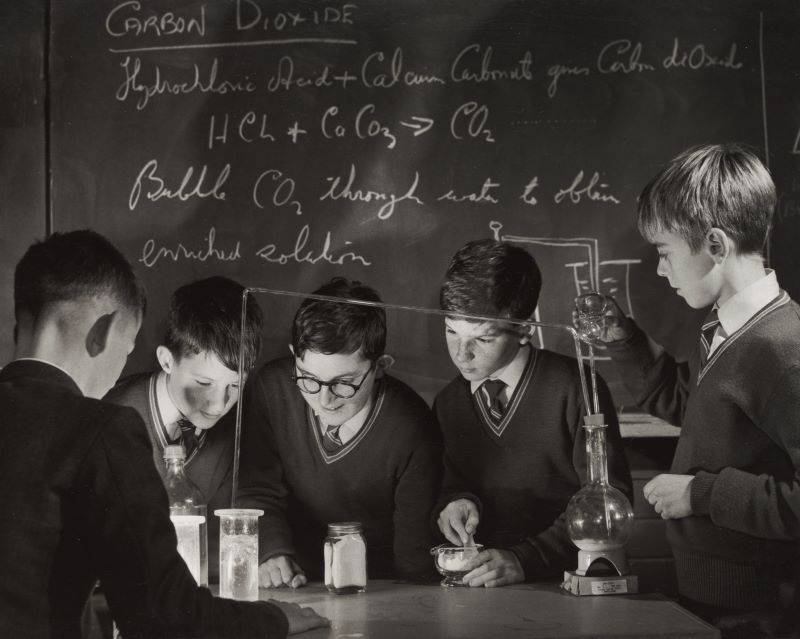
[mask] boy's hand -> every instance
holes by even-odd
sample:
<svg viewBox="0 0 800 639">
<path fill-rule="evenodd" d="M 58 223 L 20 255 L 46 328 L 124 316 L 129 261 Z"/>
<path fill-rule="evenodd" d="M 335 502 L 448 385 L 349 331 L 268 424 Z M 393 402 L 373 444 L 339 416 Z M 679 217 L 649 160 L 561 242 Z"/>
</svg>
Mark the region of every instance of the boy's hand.
<svg viewBox="0 0 800 639">
<path fill-rule="evenodd" d="M 594 303 L 602 308 L 602 319 L 599 326 L 587 326 L 579 311 L 584 305 L 587 296 L 581 296 L 575 299 L 576 308 L 572 311 L 572 320 L 573 326 L 582 337 L 594 345 L 601 345 L 622 340 L 630 336 L 632 332 L 631 320 L 626 316 L 613 297 L 598 294 L 594 294 Z"/>
<path fill-rule="evenodd" d="M 643 494 L 645 498 L 654 508 L 657 513 L 664 519 L 677 519 L 692 515 L 691 500 L 691 481 L 695 478 L 691 475 L 660 474 L 649 481 L 643 488 Z"/>
<path fill-rule="evenodd" d="M 284 586 L 295 588 L 305 585 L 307 581 L 305 573 L 295 561 L 289 555 L 279 555 L 269 559 L 259 566 L 259 585 L 263 588 L 268 588 Z"/>
<path fill-rule="evenodd" d="M 450 502 L 440 513 L 437 523 L 442 534 L 453 544 L 457 546 L 467 544 L 476 531 L 479 520 L 478 507 L 471 501 L 464 498 Z"/>
<path fill-rule="evenodd" d="M 288 634 L 292 635 L 316 628 L 330 626 L 330 621 L 326 618 L 319 615 L 310 607 L 302 607 L 295 603 L 283 602 L 269 598 L 268 602 L 282 609 L 289 622 Z"/>
<path fill-rule="evenodd" d="M 524 572 L 517 557 L 512 551 L 491 549 L 482 552 L 469 563 L 472 570 L 463 577 L 462 582 L 471 587 L 497 587 L 524 581 Z"/>
</svg>

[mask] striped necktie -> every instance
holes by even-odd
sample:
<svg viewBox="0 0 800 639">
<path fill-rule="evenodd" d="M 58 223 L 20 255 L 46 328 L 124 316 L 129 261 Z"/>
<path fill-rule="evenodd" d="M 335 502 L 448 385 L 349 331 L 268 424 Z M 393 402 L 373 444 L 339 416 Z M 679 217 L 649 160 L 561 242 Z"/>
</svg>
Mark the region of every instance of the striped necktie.
<svg viewBox="0 0 800 639">
<path fill-rule="evenodd" d="M 503 417 L 504 406 L 500 396 L 502 392 L 507 386 L 502 380 L 486 380 L 481 386 L 480 390 L 484 403 L 491 417 L 495 422 L 499 422 Z"/>
<path fill-rule="evenodd" d="M 326 430 L 322 439 L 323 447 L 328 453 L 333 453 L 339 450 L 343 444 L 339 436 L 339 430 L 342 425 L 331 425 L 326 427 Z"/>
<path fill-rule="evenodd" d="M 708 314 L 701 327 L 700 345 L 701 353 L 701 366 L 706 364 L 714 336 L 720 324 L 716 308 L 713 308 Z"/>
<path fill-rule="evenodd" d="M 195 427 L 189 420 L 181 419 L 178 423 L 180 430 L 180 442 L 184 447 L 187 460 L 191 455 L 196 448 L 198 443 L 198 439 L 196 435 L 196 431 Z"/>
</svg>

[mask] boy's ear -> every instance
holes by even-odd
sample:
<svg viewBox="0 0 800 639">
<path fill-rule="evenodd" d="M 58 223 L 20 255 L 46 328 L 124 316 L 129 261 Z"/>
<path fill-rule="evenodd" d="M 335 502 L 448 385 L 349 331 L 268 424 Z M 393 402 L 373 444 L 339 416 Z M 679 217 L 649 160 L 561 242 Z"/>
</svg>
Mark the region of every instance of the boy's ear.
<svg viewBox="0 0 800 639">
<path fill-rule="evenodd" d="M 111 338 L 111 329 L 116 315 L 116 311 L 99 316 L 92 325 L 87 334 L 85 342 L 87 352 L 92 359 L 105 351 Z"/>
<path fill-rule="evenodd" d="M 721 229 L 714 227 L 707 232 L 705 240 L 706 244 L 706 250 L 715 262 L 720 263 L 730 255 L 733 249 L 733 243 L 729 236 Z"/>
<path fill-rule="evenodd" d="M 292 344 L 289 344 L 288 346 L 290 351 L 293 354 L 291 355 L 295 355 L 294 349 Z"/>
<path fill-rule="evenodd" d="M 519 342 L 521 346 L 528 344 L 531 340 L 533 335 L 534 327 L 530 326 L 521 326 L 519 334 L 520 336 Z"/>
<path fill-rule="evenodd" d="M 168 374 L 171 373 L 174 365 L 175 359 L 169 348 L 163 345 L 159 345 L 156 350 L 157 359 L 163 371 Z"/>
<path fill-rule="evenodd" d="M 395 358 L 388 354 L 382 354 L 378 359 L 376 363 L 376 378 L 384 377 L 383 376 L 389 368 L 391 368 L 395 362 Z"/>
</svg>

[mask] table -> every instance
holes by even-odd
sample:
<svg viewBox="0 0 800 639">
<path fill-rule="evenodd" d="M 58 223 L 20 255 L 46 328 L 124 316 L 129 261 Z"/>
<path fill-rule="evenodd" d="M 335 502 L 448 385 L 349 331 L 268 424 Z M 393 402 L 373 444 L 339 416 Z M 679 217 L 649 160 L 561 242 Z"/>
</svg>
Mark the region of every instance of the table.
<svg viewBox="0 0 800 639">
<path fill-rule="evenodd" d="M 624 595 L 578 597 L 564 592 L 556 584 L 523 584 L 492 589 L 478 588 L 445 588 L 438 585 L 412 585 L 375 580 L 369 581 L 367 592 L 354 595 L 334 595 L 327 592 L 322 584 L 314 583 L 299 589 L 260 589 L 260 599 L 271 598 L 310 606 L 333 622 L 331 628 L 314 630 L 301 635 L 304 639 L 479 639 L 511 639 L 522 637 L 533 639 L 606 639 L 651 637 L 681 639 L 719 638 L 719 632 L 675 603 L 658 594 Z"/>
</svg>

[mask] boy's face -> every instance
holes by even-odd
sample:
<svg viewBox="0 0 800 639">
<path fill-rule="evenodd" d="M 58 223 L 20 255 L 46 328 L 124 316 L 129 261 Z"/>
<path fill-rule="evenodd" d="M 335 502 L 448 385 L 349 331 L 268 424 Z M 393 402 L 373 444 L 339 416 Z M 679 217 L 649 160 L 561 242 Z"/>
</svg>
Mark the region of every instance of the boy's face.
<svg viewBox="0 0 800 639">
<path fill-rule="evenodd" d="M 303 398 L 322 422 L 329 426 L 337 426 L 343 424 L 364 408 L 372 399 L 377 370 L 371 361 L 363 357 L 360 350 L 354 353 L 324 354 L 306 349 L 302 357 L 295 356 L 295 374 L 299 377 L 310 377 L 323 382 L 331 382 L 338 381 L 360 386 L 354 396 L 346 399 L 334 395 L 329 386 L 321 386 L 319 393 L 300 392 Z"/>
<path fill-rule="evenodd" d="M 705 308 L 718 300 L 722 285 L 719 268 L 714 268 L 717 264 L 708 249 L 707 243 L 696 253 L 692 251 L 687 241 L 676 233 L 661 230 L 654 234 L 651 241 L 657 249 L 659 258 L 657 270 L 657 274 L 668 279 L 670 286 L 693 308 Z"/>
<path fill-rule="evenodd" d="M 166 383 L 169 396 L 182 415 L 198 428 L 208 429 L 214 426 L 233 406 L 239 398 L 239 384 L 238 371 L 231 370 L 221 362 L 217 355 L 206 351 L 177 359 L 165 346 L 159 346 L 157 354 L 163 370 L 167 373 Z"/>
<path fill-rule="evenodd" d="M 503 322 L 479 322 L 447 317 L 445 321 L 446 337 L 448 349 L 451 358 L 463 377 L 469 381 L 478 381 L 490 376 L 510 363 L 516 355 L 520 347 L 529 341 L 529 337 L 522 327 Z"/>
</svg>

